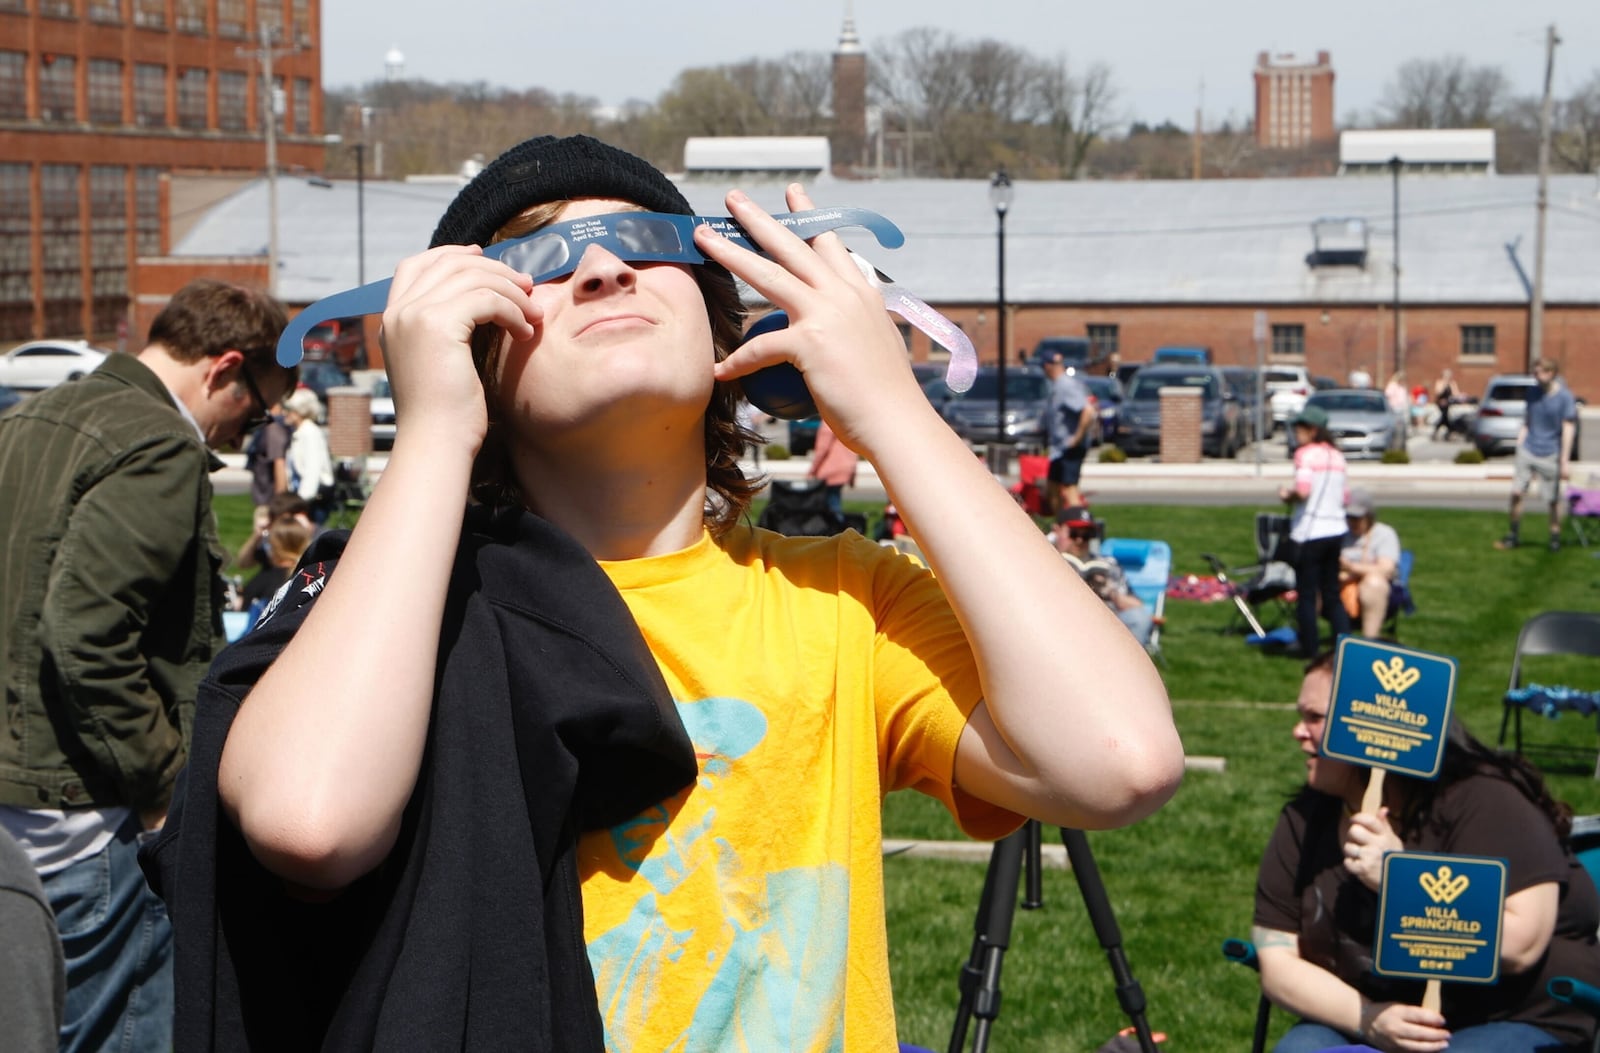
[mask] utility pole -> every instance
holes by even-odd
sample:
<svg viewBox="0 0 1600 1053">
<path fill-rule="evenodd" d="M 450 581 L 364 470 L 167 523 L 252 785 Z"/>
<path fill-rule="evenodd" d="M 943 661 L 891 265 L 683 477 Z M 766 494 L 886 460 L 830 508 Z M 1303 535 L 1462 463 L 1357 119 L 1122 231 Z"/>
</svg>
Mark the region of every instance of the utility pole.
<svg viewBox="0 0 1600 1053">
<path fill-rule="evenodd" d="M 267 288 L 269 295 L 277 296 L 278 242 L 277 156 L 277 122 L 280 116 L 278 95 L 273 76 L 273 61 L 276 56 L 292 54 L 298 49 L 294 46 L 275 47 L 273 43 L 279 30 L 263 19 L 258 25 L 258 48 L 236 48 L 237 54 L 252 58 L 261 63 L 262 75 L 261 94 L 265 136 L 266 172 L 268 183 L 268 265 Z"/>
<path fill-rule="evenodd" d="M 1552 128 L 1552 85 L 1555 48 L 1561 41 L 1552 23 L 1547 30 L 1547 51 L 1543 95 L 1540 116 L 1534 271 L 1528 330 L 1526 371 L 1531 373 L 1535 362 L 1544 355 L 1542 347 L 1544 321 L 1544 268 L 1548 191 L 1549 162 Z"/>
<path fill-rule="evenodd" d="M 1199 83 L 1199 87 L 1195 118 L 1194 131 L 1192 139 L 1192 179 L 1197 180 L 1202 179 L 1203 163 L 1203 125 L 1202 120 L 1204 92 L 1204 83 L 1203 78 Z"/>
</svg>

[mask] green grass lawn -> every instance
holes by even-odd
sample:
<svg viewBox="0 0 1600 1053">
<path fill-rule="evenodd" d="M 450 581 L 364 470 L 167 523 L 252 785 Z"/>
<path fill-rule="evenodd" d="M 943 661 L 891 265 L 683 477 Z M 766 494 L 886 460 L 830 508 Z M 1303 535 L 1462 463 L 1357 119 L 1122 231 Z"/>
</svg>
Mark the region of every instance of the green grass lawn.
<svg viewBox="0 0 1600 1053">
<path fill-rule="evenodd" d="M 1224 774 L 1190 773 L 1172 801 L 1157 815 L 1127 830 L 1090 834 L 1132 971 L 1147 994 L 1151 1025 L 1169 1034 L 1172 1053 L 1247 1049 L 1256 1001 L 1255 974 L 1222 960 L 1219 943 L 1229 935 L 1248 935 L 1256 864 L 1279 808 L 1301 783 L 1304 768 L 1289 737 L 1300 666 L 1295 661 L 1260 654 L 1244 643 L 1232 604 L 1169 601 L 1163 639 L 1165 679 L 1188 753 L 1226 758 Z M 1480 739 L 1496 740 L 1517 630 L 1528 616 L 1546 609 L 1600 610 L 1600 562 L 1578 547 L 1552 554 L 1533 546 L 1502 554 L 1490 545 L 1504 530 L 1504 514 L 1386 507 L 1381 513 L 1417 556 L 1411 583 L 1419 611 L 1401 621 L 1400 642 L 1459 660 L 1457 711 Z M 1069 872 L 1046 870 L 1043 910 L 1017 912 L 1002 978 L 1003 1002 L 990 1047 L 1010 1051 L 1092 1051 L 1128 1022 L 1116 1000 L 1112 974 Z M 885 862 L 892 969 L 902 1039 L 932 1048 L 946 1049 L 958 999 L 957 976 L 970 951 L 984 865 L 895 857 Z M 1115 506 L 1104 512 L 1113 535 L 1165 539 L 1173 546 L 1176 573 L 1209 574 L 1200 553 L 1214 552 L 1231 567 L 1251 561 L 1253 508 Z M 1528 742 L 1574 747 L 1572 757 L 1539 752 L 1555 792 L 1581 813 L 1600 813 L 1600 785 L 1592 776 L 1597 741 L 1594 723 L 1570 715 L 1557 721 L 1525 720 Z M 887 836 L 930 840 L 962 837 L 936 802 L 903 792 L 889 797 L 883 814 Z M 1600 670 L 1579 661 L 1544 659 L 1525 663 L 1526 679 L 1600 688 Z M 248 499 L 218 498 L 217 508 L 224 544 L 236 549 L 250 529 Z M 1274 1036 L 1288 1026 L 1287 1014 L 1275 1013 Z M 1544 521 L 1537 515 L 1527 525 L 1539 537 Z M 882 506 L 852 506 L 874 517 Z"/>
</svg>

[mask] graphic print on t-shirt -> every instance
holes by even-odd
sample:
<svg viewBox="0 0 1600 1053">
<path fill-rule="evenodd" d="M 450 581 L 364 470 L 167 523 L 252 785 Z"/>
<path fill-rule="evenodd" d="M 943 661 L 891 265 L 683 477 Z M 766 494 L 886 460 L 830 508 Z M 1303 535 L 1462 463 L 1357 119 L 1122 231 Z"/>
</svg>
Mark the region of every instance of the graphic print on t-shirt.
<svg viewBox="0 0 1600 1053">
<path fill-rule="evenodd" d="M 611 1053 L 631 1053 L 626 1036 L 640 1033 L 637 1023 L 666 1014 L 682 1025 L 668 1049 L 726 1049 L 843 1050 L 845 956 L 848 951 L 848 870 L 842 862 L 819 856 L 812 865 L 765 873 L 742 858 L 719 828 L 719 793 L 736 776 L 752 779 L 750 755 L 767 735 L 768 720 L 754 704 L 741 699 L 723 697 L 676 703 L 699 758 L 700 772 L 696 785 L 611 831 L 611 841 L 621 863 L 635 875 L 639 894 L 625 920 L 590 940 L 588 949 Z M 764 838 L 785 838 L 786 816 L 768 815 Z M 754 779 L 805 779 L 804 771 L 768 769 Z"/>
</svg>

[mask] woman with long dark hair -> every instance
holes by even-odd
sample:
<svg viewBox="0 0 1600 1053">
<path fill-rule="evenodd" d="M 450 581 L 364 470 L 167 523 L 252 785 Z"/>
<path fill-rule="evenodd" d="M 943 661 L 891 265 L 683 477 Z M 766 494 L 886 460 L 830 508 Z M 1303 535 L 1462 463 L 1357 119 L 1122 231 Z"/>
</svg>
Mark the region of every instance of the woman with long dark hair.
<svg viewBox="0 0 1600 1053">
<path fill-rule="evenodd" d="M 1557 1002 L 1546 993 L 1547 981 L 1560 974 L 1600 984 L 1600 895 L 1568 845 L 1571 809 L 1551 797 L 1536 769 L 1516 755 L 1497 752 L 1477 741 L 1458 720 L 1451 720 L 1440 776 L 1431 781 L 1390 773 L 1385 780 L 1382 806 L 1374 813 L 1360 811 L 1371 770 L 1320 755 L 1318 749 L 1331 697 L 1333 674 L 1331 654 L 1309 664 L 1298 698 L 1294 739 L 1306 758 L 1307 784 L 1284 808 L 1260 865 L 1253 922 L 1263 991 L 1272 1001 L 1302 1017 L 1274 1048 L 1274 1053 L 1310 1053 L 1361 1041 L 1378 1049 L 1462 1053 L 1551 1053 L 1589 1048 L 1595 1022 L 1585 1013 Z M 1384 978 L 1373 973 L 1373 940 L 1384 853 L 1401 849 L 1499 857 L 1508 862 L 1507 892 L 1501 934 L 1500 979 L 1495 985 L 1446 984 L 1440 1013 L 1421 1008 L 1422 982 Z"/>
<path fill-rule="evenodd" d="M 1318 609 L 1328 621 L 1335 638 L 1351 631 L 1351 621 L 1339 597 L 1341 548 L 1347 530 L 1345 507 L 1348 491 L 1347 465 L 1342 453 L 1334 443 L 1326 412 L 1317 406 L 1306 406 L 1290 422 L 1295 436 L 1294 485 L 1279 487 L 1279 498 L 1293 507 L 1290 534 L 1292 563 L 1296 572 L 1298 653 L 1310 658 L 1319 648 Z"/>
</svg>

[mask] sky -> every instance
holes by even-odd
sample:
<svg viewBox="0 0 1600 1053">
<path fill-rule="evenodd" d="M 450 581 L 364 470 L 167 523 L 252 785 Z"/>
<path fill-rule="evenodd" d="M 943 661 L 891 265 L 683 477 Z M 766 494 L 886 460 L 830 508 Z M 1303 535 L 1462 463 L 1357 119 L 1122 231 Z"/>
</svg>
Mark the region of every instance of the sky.
<svg viewBox="0 0 1600 1053">
<path fill-rule="evenodd" d="M 773 0 L 610 0 L 593 7 L 586 3 L 539 4 L 529 0 L 448 0 L 444 3 L 396 3 L 391 0 L 326 0 L 323 4 L 323 76 L 328 88 L 357 87 L 384 77 L 384 56 L 393 48 L 403 53 L 406 76 L 438 83 L 483 81 L 495 86 L 589 96 L 606 105 L 656 100 L 681 71 L 803 51 L 832 53 L 848 9 L 867 49 L 911 27 L 934 26 L 968 43 L 990 38 L 1014 45 L 1044 59 L 1064 55 L 1070 66 L 1107 63 L 1117 87 L 1119 118 L 1192 127 L 1198 105 L 1208 128 L 1227 120 L 1236 126 L 1253 115 L 1253 72 L 1258 52 L 1330 53 L 1335 75 L 1335 118 L 1372 111 L 1401 62 L 1460 53 L 1473 63 L 1502 66 L 1518 95 L 1538 96 L 1543 86 L 1546 27 L 1556 25 L 1559 36 L 1553 85 L 1559 98 L 1600 70 L 1600 0 L 1259 0 L 1095 0 L 823 0 L 806 4 Z"/>
</svg>

